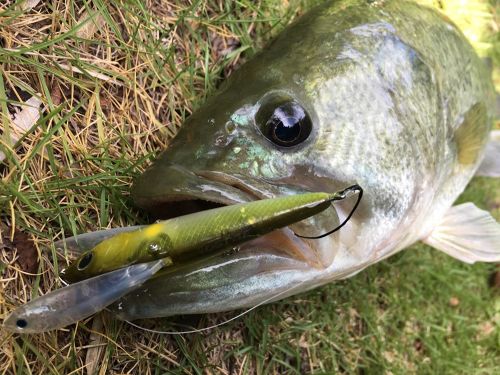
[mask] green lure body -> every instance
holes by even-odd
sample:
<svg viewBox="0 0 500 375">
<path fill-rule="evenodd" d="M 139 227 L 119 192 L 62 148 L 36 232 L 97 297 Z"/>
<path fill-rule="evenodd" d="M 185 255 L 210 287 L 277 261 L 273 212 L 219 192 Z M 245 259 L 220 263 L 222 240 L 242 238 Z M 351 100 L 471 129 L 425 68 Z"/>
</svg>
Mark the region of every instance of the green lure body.
<svg viewBox="0 0 500 375">
<path fill-rule="evenodd" d="M 69 267 L 63 273 L 63 278 L 69 282 L 74 282 L 130 265 L 164 258 L 166 265 L 190 262 L 200 256 L 206 256 L 244 242 L 315 215 L 329 207 L 331 201 L 338 197 L 337 193 L 331 194 L 319 192 L 313 192 L 243 203 L 212 209 L 174 218 L 132 231 L 118 234 L 99 243 L 94 248 L 83 254 Z"/>
</svg>

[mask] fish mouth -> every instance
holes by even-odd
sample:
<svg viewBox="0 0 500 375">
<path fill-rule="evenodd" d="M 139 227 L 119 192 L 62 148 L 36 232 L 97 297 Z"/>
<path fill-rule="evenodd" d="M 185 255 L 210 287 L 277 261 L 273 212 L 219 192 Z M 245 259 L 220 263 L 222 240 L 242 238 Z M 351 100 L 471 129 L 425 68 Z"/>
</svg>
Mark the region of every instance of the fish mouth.
<svg viewBox="0 0 500 375">
<path fill-rule="evenodd" d="M 192 171 L 174 163 L 166 165 L 154 165 L 135 181 L 131 191 L 132 198 L 137 206 L 153 214 L 157 219 L 166 219 L 217 207 L 269 198 L 284 194 L 287 189 L 269 182 L 237 174 L 229 174 L 218 171 L 204 170 Z M 305 192 L 305 190 L 295 190 L 291 193 Z"/>
<path fill-rule="evenodd" d="M 134 184 L 131 191 L 132 197 L 137 206 L 148 211 L 157 219 L 167 219 L 212 208 L 274 197 L 280 195 L 299 193 L 306 190 L 288 186 L 275 184 L 265 181 L 237 174 L 228 174 L 223 172 L 206 170 L 191 171 L 179 165 L 173 164 L 156 164 L 146 171 Z M 324 268 L 332 262 L 333 258 L 331 254 L 325 254 L 324 246 L 331 247 L 331 239 L 321 241 L 304 239 L 296 236 L 294 232 L 311 234 L 311 230 L 316 231 L 313 235 L 317 235 L 316 223 L 306 220 L 284 228 L 276 230 L 257 239 L 250 241 L 239 246 L 240 251 L 250 248 L 266 249 L 283 252 L 316 268 Z M 335 224 L 330 222 L 330 226 Z"/>
</svg>

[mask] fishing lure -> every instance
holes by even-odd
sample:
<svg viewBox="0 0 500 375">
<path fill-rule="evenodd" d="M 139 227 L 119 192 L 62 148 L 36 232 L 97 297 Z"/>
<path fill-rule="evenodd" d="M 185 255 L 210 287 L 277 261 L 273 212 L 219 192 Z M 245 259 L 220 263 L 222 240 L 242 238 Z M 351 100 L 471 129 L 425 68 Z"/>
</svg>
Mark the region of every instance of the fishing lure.
<svg viewBox="0 0 500 375">
<path fill-rule="evenodd" d="M 362 190 L 357 184 L 339 192 L 333 193 L 314 192 L 261 200 L 238 204 L 212 209 L 170 219 L 128 232 L 120 233 L 104 240 L 90 250 L 85 252 L 72 264 L 62 272 L 61 277 L 68 282 L 74 282 L 118 269 L 129 265 L 163 259 L 166 266 L 185 263 L 218 252 L 315 215 L 328 208 L 331 202 L 344 199 L 352 193 L 359 192 L 358 201 L 354 207 L 353 212 L 362 196 Z M 322 236 L 334 233 L 330 231 Z M 339 227 L 345 224 L 350 216 Z"/>
<path fill-rule="evenodd" d="M 95 245 L 93 249 L 84 253 L 66 272 L 66 276 L 81 277 L 85 279 L 37 298 L 13 311 L 5 320 L 3 326 L 7 330 L 22 333 L 38 333 L 63 327 L 85 318 L 105 308 L 122 297 L 134 291 L 159 272 L 176 272 L 176 267 L 164 267 L 173 265 L 190 266 L 185 260 L 204 254 L 208 256 L 215 251 L 237 244 L 314 215 L 328 208 L 332 202 L 345 199 L 357 193 L 358 199 L 351 212 L 341 224 L 324 235 L 328 235 L 341 228 L 350 218 L 357 207 L 362 196 L 362 189 L 356 184 L 344 190 L 333 194 L 325 193 L 308 193 L 262 200 L 219 208 L 179 217 L 148 226 L 140 226 L 124 229 L 103 231 L 96 236 L 81 235 L 66 241 L 69 246 Z M 103 273 L 92 277 L 96 273 Z"/>
</svg>

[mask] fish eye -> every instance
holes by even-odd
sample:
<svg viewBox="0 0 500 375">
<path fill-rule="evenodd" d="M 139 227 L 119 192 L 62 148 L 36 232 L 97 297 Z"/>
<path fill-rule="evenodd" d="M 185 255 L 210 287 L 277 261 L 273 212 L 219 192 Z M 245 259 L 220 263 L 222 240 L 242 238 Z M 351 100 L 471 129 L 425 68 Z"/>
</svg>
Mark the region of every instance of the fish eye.
<svg viewBox="0 0 500 375">
<path fill-rule="evenodd" d="M 269 140 L 275 144 L 284 147 L 291 147 L 299 144 L 305 141 L 311 133 L 312 127 L 312 123 L 309 116 L 301 105 L 295 101 L 288 99 L 282 100 L 273 100 L 267 103 L 264 103 L 257 113 L 256 120 L 263 135 Z"/>
<path fill-rule="evenodd" d="M 93 257 L 93 256 L 92 252 L 89 252 L 82 256 L 82 257 L 78 263 L 77 267 L 80 271 L 85 269 L 90 263 Z"/>
<path fill-rule="evenodd" d="M 24 319 L 18 319 L 16 322 L 16 326 L 21 329 L 22 329 L 26 328 L 28 324 L 26 320 Z"/>
</svg>

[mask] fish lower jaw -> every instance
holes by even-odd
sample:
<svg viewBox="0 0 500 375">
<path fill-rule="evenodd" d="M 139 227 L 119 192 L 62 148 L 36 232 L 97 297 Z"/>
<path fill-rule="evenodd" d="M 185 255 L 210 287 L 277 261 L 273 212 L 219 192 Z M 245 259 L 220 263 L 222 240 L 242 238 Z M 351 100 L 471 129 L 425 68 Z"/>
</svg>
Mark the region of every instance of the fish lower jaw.
<svg viewBox="0 0 500 375">
<path fill-rule="evenodd" d="M 289 226 L 284 228 L 279 229 L 260 237 L 245 243 L 239 247 L 239 251 L 244 251 L 250 249 L 266 249 L 270 251 L 276 251 L 285 254 L 294 259 L 303 263 L 308 267 L 320 270 L 325 270 L 330 267 L 333 261 L 336 251 L 332 243 L 329 239 L 315 240 L 308 240 L 297 237 L 294 232 Z"/>
</svg>

